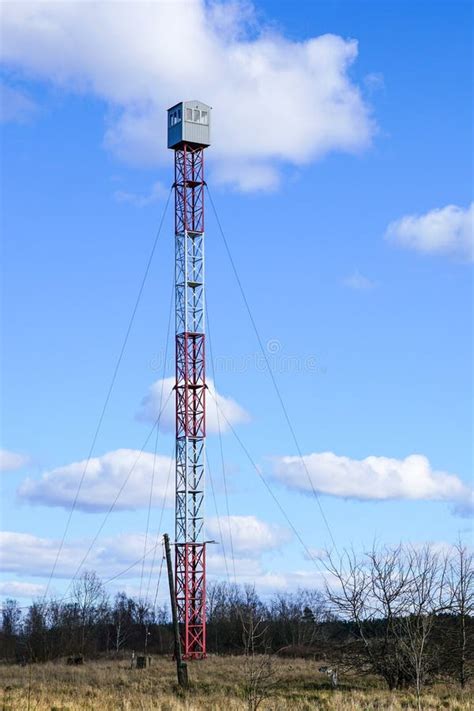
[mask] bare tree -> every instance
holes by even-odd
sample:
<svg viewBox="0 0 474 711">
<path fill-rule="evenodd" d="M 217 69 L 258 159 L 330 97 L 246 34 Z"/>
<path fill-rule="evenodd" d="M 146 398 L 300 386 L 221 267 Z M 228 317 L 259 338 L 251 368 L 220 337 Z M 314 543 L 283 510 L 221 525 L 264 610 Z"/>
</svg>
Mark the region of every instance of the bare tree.
<svg viewBox="0 0 474 711">
<path fill-rule="evenodd" d="M 107 597 L 102 583 L 100 579 L 94 571 L 84 571 L 80 577 L 74 581 L 72 596 L 79 618 L 80 629 L 79 646 L 82 655 L 85 651 L 86 642 L 91 633 L 94 626 L 100 619 L 107 603 Z"/>
<path fill-rule="evenodd" d="M 472 551 L 468 551 L 467 547 L 459 540 L 454 548 L 454 553 L 450 558 L 446 581 L 449 600 L 448 601 L 450 611 L 456 616 L 458 624 L 457 642 L 455 646 L 455 653 L 457 665 L 457 674 L 460 685 L 464 688 L 469 678 L 467 663 L 468 651 L 471 645 L 471 636 L 469 632 L 469 622 L 474 613 L 474 557 Z"/>
<path fill-rule="evenodd" d="M 404 591 L 403 604 L 396 629 L 400 646 L 404 653 L 404 658 L 414 679 L 417 697 L 418 706 L 421 710 L 421 693 L 422 687 L 430 670 L 430 649 L 428 643 L 436 616 L 443 607 L 443 599 L 446 569 L 446 560 L 427 545 L 420 549 L 408 548 L 405 552 L 408 574 L 406 587 Z"/>
<path fill-rule="evenodd" d="M 311 647 L 317 640 L 320 630 L 320 623 L 328 617 L 326 601 L 321 592 L 300 589 L 295 593 L 281 593 L 276 595 L 270 603 L 269 614 L 274 624 L 273 640 L 280 650 L 284 648 L 292 648 L 296 653 L 303 647 Z"/>
<path fill-rule="evenodd" d="M 447 564 L 441 552 L 436 555 L 433 548 L 374 547 L 366 554 L 345 553 L 341 559 L 328 558 L 327 567 L 333 574 L 326 597 L 311 589 L 279 594 L 268 603 L 259 598 L 254 588 L 222 583 L 210 584 L 208 592 L 208 651 L 243 653 L 242 666 L 245 670 L 249 708 L 262 706 L 262 699 L 271 693 L 273 675 L 272 654 L 284 650 L 298 656 L 309 652 L 321 654 L 330 669 L 358 668 L 360 674 L 375 673 L 381 675 L 391 689 L 410 684 L 415 685 L 419 699 L 425 683 L 439 673 L 455 677 L 463 686 L 468 682 L 474 627 L 473 555 L 461 543 L 451 551 Z M 120 594 L 109 607 L 99 577 L 87 572 L 74 585 L 74 602 L 51 600 L 33 604 L 23 613 L 14 601 L 3 603 L 3 627 L 0 633 L 0 657 L 7 660 L 27 658 L 39 661 L 66 656 L 132 649 L 162 653 L 171 650 L 172 638 L 167 610 L 149 610 L 146 603 Z"/>
<path fill-rule="evenodd" d="M 241 590 L 237 585 L 224 582 L 208 583 L 206 599 L 207 603 L 207 623 L 208 639 L 213 645 L 216 652 L 226 649 L 237 650 L 241 645 L 241 611 L 245 605 Z"/>
<path fill-rule="evenodd" d="M 47 619 L 47 605 L 43 602 L 33 602 L 30 606 L 24 620 L 24 630 L 25 642 L 29 659 L 34 662 L 47 660 L 48 653 L 46 643 Z"/>
<path fill-rule="evenodd" d="M 386 658 L 380 655 L 379 641 L 369 633 L 370 621 L 375 618 L 371 595 L 372 591 L 372 574 L 366 558 L 359 557 L 352 551 L 345 551 L 338 561 L 329 551 L 325 559 L 325 565 L 332 577 L 332 584 L 326 583 L 326 593 L 330 602 L 340 616 L 354 624 L 356 637 L 363 645 L 371 670 L 382 675 L 391 690 L 397 685 L 392 672 L 391 664 L 385 665 Z"/>
<path fill-rule="evenodd" d="M 379 668 L 383 669 L 383 675 L 391 689 L 402 686 L 406 680 L 404 672 L 404 655 L 400 647 L 398 630 L 399 622 L 405 612 L 406 598 L 410 582 L 409 566 L 406 564 L 403 547 L 400 545 L 395 548 L 383 547 L 380 551 L 373 547 L 367 558 L 370 574 L 371 612 L 372 618 L 380 620 L 383 630 L 381 641 L 378 645 L 377 654 Z"/>
<path fill-rule="evenodd" d="M 243 632 L 242 636 L 245 658 L 244 666 L 245 684 L 245 689 L 248 711 L 257 711 L 261 704 L 270 694 L 275 681 L 275 674 L 272 662 L 272 657 L 268 650 L 266 637 L 268 630 L 263 618 L 256 616 L 254 609 L 250 608 L 246 617 L 242 617 L 242 624 Z M 258 652 L 262 647 L 265 649 L 264 653 Z"/>
<path fill-rule="evenodd" d="M 143 654 L 147 655 L 150 632 L 150 627 L 153 617 L 153 612 L 151 604 L 149 601 L 140 598 L 135 608 L 136 616 L 136 620 L 141 629 L 143 644 Z"/>
<path fill-rule="evenodd" d="M 111 614 L 114 636 L 113 636 L 115 652 L 117 656 L 126 643 L 129 636 L 133 619 L 135 603 L 123 592 L 118 592 L 115 597 L 114 604 Z"/>
<path fill-rule="evenodd" d="M 2 610 L 2 631 L 4 639 L 4 649 L 6 658 L 10 659 L 15 656 L 17 642 L 21 629 L 21 611 L 16 600 L 11 599 L 7 599 L 3 605 Z"/>
<path fill-rule="evenodd" d="M 436 616 L 442 610 L 446 576 L 446 561 L 428 546 L 421 549 L 400 546 L 393 548 L 374 548 L 362 557 L 348 552 L 337 562 L 329 555 L 327 566 L 333 577 L 334 585 L 327 585 L 327 594 L 338 612 L 354 624 L 359 638 L 363 643 L 371 670 L 382 675 L 390 690 L 413 682 L 419 700 L 422 687 L 433 665 L 433 647 L 429 645 Z"/>
</svg>

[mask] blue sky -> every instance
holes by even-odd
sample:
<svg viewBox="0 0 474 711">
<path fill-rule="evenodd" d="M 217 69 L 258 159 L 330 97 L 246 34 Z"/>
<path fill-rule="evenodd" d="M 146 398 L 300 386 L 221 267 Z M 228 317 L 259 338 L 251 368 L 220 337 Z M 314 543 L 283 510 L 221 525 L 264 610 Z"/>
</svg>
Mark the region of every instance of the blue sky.
<svg viewBox="0 0 474 711">
<path fill-rule="evenodd" d="M 374 540 L 449 543 L 471 534 L 467 514 L 472 477 L 472 134 L 471 6 L 462 2 L 266 2 L 210 6 L 197 1 L 122 6 L 117 20 L 110 4 L 12 4 L 4 15 L 2 71 L 2 232 L 3 236 L 2 351 L 2 446 L 8 451 L 1 476 L 4 555 L 1 593 L 28 597 L 42 592 L 64 529 L 81 466 L 66 468 L 86 458 L 171 182 L 172 156 L 164 144 L 165 108 L 183 98 L 199 98 L 213 105 L 213 144 L 208 151 L 208 182 L 251 308 L 306 462 L 338 547 L 366 548 Z M 308 547 L 317 551 L 331 543 L 315 501 L 305 490 L 307 482 L 269 376 L 258 364 L 258 346 L 209 205 L 206 223 L 208 309 L 217 370 L 215 383 L 238 433 Z M 151 384 L 174 371 L 162 368 L 173 274 L 173 226 L 170 206 L 93 457 L 141 448 L 151 426 L 136 416 Z M 264 592 L 322 581 L 230 432 L 223 434 L 238 581 L 254 581 Z M 151 469 L 145 466 L 123 495 L 123 507 L 111 513 L 88 563 L 107 579 L 142 555 Z M 51 591 L 63 593 L 125 472 L 115 454 L 74 513 Z M 209 435 L 208 448 L 219 516 L 227 515 L 217 435 Z M 193 60 L 167 46 L 184 40 L 172 28 L 193 15 L 197 50 Z M 159 472 L 149 535 L 156 536 L 166 476 Z M 139 566 L 109 587 L 138 591 Z M 173 436 L 169 426 L 160 436 L 157 450 L 166 459 L 172 454 Z M 207 499 L 210 537 L 220 538 L 210 487 Z M 212 576 L 226 576 L 221 549 L 213 549 Z M 166 501 L 164 529 L 172 531 L 173 511 Z M 58 469 L 48 489 L 43 477 Z M 96 500 L 104 502 L 101 511 L 89 511 Z"/>
</svg>

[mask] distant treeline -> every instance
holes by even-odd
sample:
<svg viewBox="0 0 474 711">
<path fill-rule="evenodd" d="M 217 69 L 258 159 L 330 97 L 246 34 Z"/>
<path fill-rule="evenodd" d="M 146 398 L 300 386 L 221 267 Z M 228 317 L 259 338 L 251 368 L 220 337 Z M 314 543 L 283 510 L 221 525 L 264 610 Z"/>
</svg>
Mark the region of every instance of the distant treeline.
<svg viewBox="0 0 474 711">
<path fill-rule="evenodd" d="M 307 656 L 339 668 L 382 676 L 391 689 L 415 684 L 418 692 L 425 683 L 436 676 L 447 676 L 457 679 L 463 687 L 467 682 L 472 668 L 474 628 L 473 556 L 461 544 L 444 553 L 426 547 L 419 549 L 400 546 L 395 549 L 382 548 L 360 556 L 347 553 L 336 561 L 329 555 L 325 562 L 329 583 L 324 591 L 308 590 L 276 594 L 269 600 L 262 599 L 253 587 L 220 582 L 209 584 L 207 592 L 207 644 L 209 653 Z M 0 658 L 6 662 L 30 663 L 80 656 L 91 659 L 103 655 L 122 658 L 133 650 L 138 654 L 172 654 L 173 642 L 168 605 L 157 607 L 119 592 L 110 600 L 97 574 L 89 570 L 73 583 L 71 598 L 66 601 L 51 600 L 34 602 L 27 608 L 20 608 L 16 600 L 7 600 L 3 606 L 0 636 Z"/>
</svg>

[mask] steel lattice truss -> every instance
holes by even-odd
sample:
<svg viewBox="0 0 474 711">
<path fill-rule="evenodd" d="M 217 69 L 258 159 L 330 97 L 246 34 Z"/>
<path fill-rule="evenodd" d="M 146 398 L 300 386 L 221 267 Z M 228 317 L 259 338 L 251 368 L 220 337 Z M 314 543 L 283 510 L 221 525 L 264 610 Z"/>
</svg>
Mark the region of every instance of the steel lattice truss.
<svg viewBox="0 0 474 711">
<path fill-rule="evenodd" d="M 184 143 L 175 152 L 175 289 L 176 311 L 176 487 L 175 556 L 176 594 L 184 658 L 202 658 L 206 656 L 205 579 L 205 544 L 203 540 L 205 436 L 205 396 L 206 390 L 205 369 L 204 296 L 204 151 L 202 147 Z"/>
</svg>

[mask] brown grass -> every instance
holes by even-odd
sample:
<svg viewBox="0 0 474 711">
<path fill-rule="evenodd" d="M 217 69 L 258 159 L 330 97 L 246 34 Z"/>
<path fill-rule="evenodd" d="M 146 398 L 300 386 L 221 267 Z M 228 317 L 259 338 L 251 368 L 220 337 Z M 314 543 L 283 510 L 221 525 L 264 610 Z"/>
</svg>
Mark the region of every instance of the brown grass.
<svg viewBox="0 0 474 711">
<path fill-rule="evenodd" d="M 242 657 L 210 657 L 206 661 L 189 664 L 191 688 L 185 695 L 176 687 L 174 663 L 170 659 L 154 658 L 151 667 L 144 670 L 130 669 L 128 663 L 113 661 L 90 662 L 81 667 L 72 667 L 62 663 L 41 664 L 24 667 L 1 665 L 0 670 L 0 711 L 246 711 L 244 664 Z M 389 693 L 378 680 L 344 676 L 340 680 L 340 689 L 335 692 L 330 689 L 327 678 L 317 671 L 319 664 L 306 660 L 277 660 L 275 662 L 275 683 L 270 695 L 262 704 L 261 711 L 404 711 L 417 708 L 415 696 L 411 691 Z M 468 711 L 472 708 L 470 691 L 439 683 L 429 688 L 423 694 L 422 707 L 424 711 Z"/>
</svg>

